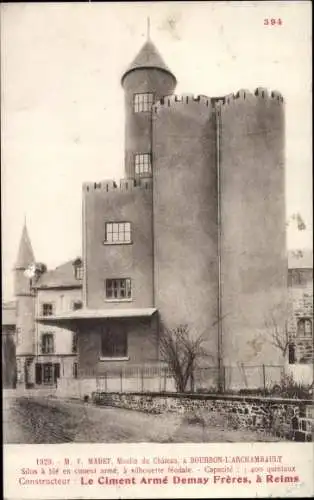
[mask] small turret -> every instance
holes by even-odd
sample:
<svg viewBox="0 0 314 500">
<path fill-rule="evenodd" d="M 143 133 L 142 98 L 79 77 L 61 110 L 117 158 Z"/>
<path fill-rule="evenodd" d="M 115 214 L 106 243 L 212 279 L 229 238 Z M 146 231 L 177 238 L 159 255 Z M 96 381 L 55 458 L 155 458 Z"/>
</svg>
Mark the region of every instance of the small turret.
<svg viewBox="0 0 314 500">
<path fill-rule="evenodd" d="M 20 242 L 16 263 L 14 268 L 15 274 L 15 286 L 14 288 L 15 296 L 22 296 L 31 294 L 30 285 L 30 281 L 29 277 L 25 276 L 25 272 L 31 264 L 33 264 L 35 260 L 34 254 L 25 221 Z"/>
<path fill-rule="evenodd" d="M 18 382 L 24 382 L 24 370 L 22 366 L 25 362 L 25 355 L 29 356 L 34 354 L 34 334 L 35 330 L 34 315 L 35 296 L 32 287 L 32 275 L 30 271 L 35 264 L 35 259 L 25 220 L 20 242 L 17 259 L 14 270 L 15 278 L 15 284 L 14 291 L 16 299 L 17 310 L 16 323 L 16 354 L 19 361 L 20 373 Z"/>
<path fill-rule="evenodd" d="M 175 77 L 163 60 L 157 49 L 151 41 L 149 37 L 133 61 L 122 75 L 121 83 L 125 93 L 125 174 L 127 178 L 152 177 L 152 159 L 151 155 L 152 143 L 152 105 L 165 95 L 172 94 L 175 88 L 177 82 Z"/>
</svg>

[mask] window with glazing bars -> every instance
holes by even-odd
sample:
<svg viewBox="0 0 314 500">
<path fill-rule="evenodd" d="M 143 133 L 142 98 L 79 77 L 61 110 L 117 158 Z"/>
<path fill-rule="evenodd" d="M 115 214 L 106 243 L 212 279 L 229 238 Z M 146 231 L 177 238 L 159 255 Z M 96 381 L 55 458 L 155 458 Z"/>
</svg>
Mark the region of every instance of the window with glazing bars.
<svg viewBox="0 0 314 500">
<path fill-rule="evenodd" d="M 312 322 L 311 320 L 306 318 L 303 318 L 298 320 L 297 328 L 297 332 L 298 336 L 303 337 L 311 337 L 312 335 Z"/>
<path fill-rule="evenodd" d="M 106 225 L 106 242 L 111 243 L 129 243 L 131 240 L 131 224 L 128 222 L 107 222 Z"/>
<path fill-rule="evenodd" d="M 136 154 L 135 157 L 135 172 L 137 175 L 141 175 L 150 174 L 151 172 L 151 156 L 148 152 L 144 154 Z"/>
<path fill-rule="evenodd" d="M 125 279 L 107 279 L 105 283 L 106 289 L 106 298 L 109 299 L 127 299 L 131 298 L 131 279 L 127 278 Z"/>
<path fill-rule="evenodd" d="M 154 94 L 152 93 L 140 93 L 134 95 L 133 104 L 134 112 L 144 112 L 151 111 L 152 106 L 154 99 Z"/>
<path fill-rule="evenodd" d="M 77 265 L 79 266 L 75 266 L 75 279 L 80 280 L 84 279 L 83 278 L 83 266 L 81 265 Z"/>
<path fill-rule="evenodd" d="M 49 316 L 53 315 L 53 304 L 51 303 L 43 303 L 42 306 L 42 316 Z"/>
<path fill-rule="evenodd" d="M 54 336 L 52 333 L 48 333 L 46 334 L 42 334 L 41 343 L 41 350 L 42 354 L 49 354 L 54 353 Z"/>
</svg>

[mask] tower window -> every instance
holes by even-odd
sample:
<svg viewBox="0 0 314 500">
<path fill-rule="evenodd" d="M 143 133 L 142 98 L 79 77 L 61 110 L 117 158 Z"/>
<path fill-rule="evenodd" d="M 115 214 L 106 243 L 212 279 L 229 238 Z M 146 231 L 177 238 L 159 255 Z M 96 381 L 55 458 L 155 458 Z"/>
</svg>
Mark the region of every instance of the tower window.
<svg viewBox="0 0 314 500">
<path fill-rule="evenodd" d="M 109 299 L 131 299 L 131 279 L 127 278 L 125 279 L 107 279 L 105 283 L 106 287 L 106 298 Z"/>
<path fill-rule="evenodd" d="M 151 172 L 151 156 L 148 152 L 144 154 L 136 154 L 135 157 L 135 174 L 140 175 L 150 174 Z"/>
<path fill-rule="evenodd" d="M 42 354 L 50 354 L 54 353 L 54 335 L 51 333 L 45 333 L 47 334 L 42 334 L 41 343 L 41 350 Z"/>
<path fill-rule="evenodd" d="M 115 358 L 126 357 L 127 355 L 127 335 L 125 331 L 121 330 L 116 331 L 112 332 L 107 329 L 102 331 L 101 338 L 101 357 Z"/>
<path fill-rule="evenodd" d="M 54 312 L 54 310 L 53 303 L 43 303 L 41 306 L 42 316 L 52 316 Z"/>
<path fill-rule="evenodd" d="M 303 318 L 299 320 L 297 326 L 297 335 L 300 337 L 311 337 L 312 335 L 312 321 L 309 319 Z"/>
<path fill-rule="evenodd" d="M 141 94 L 136 94 L 134 95 L 133 104 L 133 108 L 135 113 L 142 112 L 146 112 L 151 111 L 152 106 L 154 99 L 154 94 L 152 93 L 139 93 Z"/>
<path fill-rule="evenodd" d="M 128 222 L 107 222 L 106 225 L 105 243 L 119 244 L 120 243 L 131 243 L 131 224 Z"/>
</svg>

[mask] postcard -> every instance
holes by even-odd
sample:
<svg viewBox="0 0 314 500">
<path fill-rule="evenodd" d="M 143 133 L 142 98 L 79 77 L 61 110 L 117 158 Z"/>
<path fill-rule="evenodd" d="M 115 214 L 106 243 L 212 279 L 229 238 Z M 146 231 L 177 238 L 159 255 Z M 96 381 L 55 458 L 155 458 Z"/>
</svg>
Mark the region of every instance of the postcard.
<svg viewBox="0 0 314 500">
<path fill-rule="evenodd" d="M 4 497 L 8 499 L 203 498 L 301 497 L 313 495 L 313 275 L 311 163 L 312 154 L 311 3 L 307 1 L 247 2 L 1 3 L 1 75 L 2 242 L 2 350 L 4 462 Z"/>
</svg>

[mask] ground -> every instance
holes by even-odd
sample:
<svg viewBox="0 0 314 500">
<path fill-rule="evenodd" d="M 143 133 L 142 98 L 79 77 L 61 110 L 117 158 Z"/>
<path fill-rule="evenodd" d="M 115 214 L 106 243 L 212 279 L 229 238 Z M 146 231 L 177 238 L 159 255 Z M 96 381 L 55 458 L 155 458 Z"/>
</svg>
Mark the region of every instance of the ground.
<svg viewBox="0 0 314 500">
<path fill-rule="evenodd" d="M 135 411 L 106 407 L 97 407 L 90 403 L 84 403 L 80 401 L 72 401 L 58 400 L 50 397 L 36 396 L 29 397 L 19 396 L 13 393 L 3 399 L 3 429 L 4 443 L 16 443 L 31 444 L 35 443 L 98 442 L 116 443 L 149 442 L 163 443 L 174 442 L 233 442 L 278 441 L 278 438 L 245 430 L 229 430 L 221 428 L 190 424 L 182 420 L 182 416 L 173 414 L 161 415 L 151 415 Z"/>
</svg>

